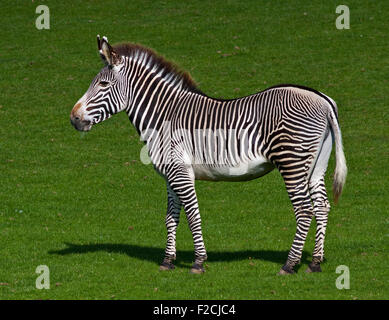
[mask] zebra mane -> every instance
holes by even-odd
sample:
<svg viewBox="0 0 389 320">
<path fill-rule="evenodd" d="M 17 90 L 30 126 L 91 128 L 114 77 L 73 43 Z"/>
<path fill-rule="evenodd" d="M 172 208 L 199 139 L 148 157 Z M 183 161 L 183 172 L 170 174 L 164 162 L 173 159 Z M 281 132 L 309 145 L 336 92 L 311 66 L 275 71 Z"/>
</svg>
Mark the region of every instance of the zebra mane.
<svg viewBox="0 0 389 320">
<path fill-rule="evenodd" d="M 145 65 L 149 65 L 156 73 L 160 73 L 160 77 L 167 79 L 173 84 L 181 84 L 183 88 L 192 91 L 196 92 L 201 93 L 197 86 L 197 85 L 188 72 L 184 71 L 177 66 L 174 62 L 168 60 L 154 51 L 154 50 L 139 44 L 129 43 L 121 43 L 113 46 L 113 50 L 119 55 L 132 58 L 136 60 L 142 61 Z"/>
</svg>

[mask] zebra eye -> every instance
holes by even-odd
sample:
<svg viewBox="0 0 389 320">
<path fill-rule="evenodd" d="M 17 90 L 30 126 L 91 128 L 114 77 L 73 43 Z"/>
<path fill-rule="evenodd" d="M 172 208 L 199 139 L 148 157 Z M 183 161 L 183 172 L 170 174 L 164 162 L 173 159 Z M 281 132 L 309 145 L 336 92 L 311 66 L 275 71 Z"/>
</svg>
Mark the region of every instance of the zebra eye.
<svg viewBox="0 0 389 320">
<path fill-rule="evenodd" d="M 101 87 L 108 87 L 110 83 L 107 81 L 100 81 L 99 84 Z"/>
</svg>

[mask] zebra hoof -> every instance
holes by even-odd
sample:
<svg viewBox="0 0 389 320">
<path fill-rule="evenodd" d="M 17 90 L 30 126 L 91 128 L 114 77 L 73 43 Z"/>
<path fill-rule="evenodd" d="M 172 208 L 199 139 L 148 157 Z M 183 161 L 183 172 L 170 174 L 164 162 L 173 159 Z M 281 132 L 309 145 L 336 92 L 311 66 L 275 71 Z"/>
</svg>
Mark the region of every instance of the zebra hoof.
<svg viewBox="0 0 389 320">
<path fill-rule="evenodd" d="M 205 272 L 205 270 L 203 266 L 195 263 L 192 267 L 190 271 L 190 273 L 195 274 L 201 274 Z"/>
<path fill-rule="evenodd" d="M 294 271 L 290 272 L 284 271 L 286 270 L 281 269 L 278 273 L 277 275 L 287 275 L 294 274 Z"/>
<path fill-rule="evenodd" d="M 164 259 L 164 260 L 161 264 L 159 268 L 160 272 L 161 271 L 173 270 L 175 267 L 173 263 L 172 264 L 171 259 Z"/>
<path fill-rule="evenodd" d="M 322 272 L 320 265 L 321 264 L 310 263 L 308 266 L 308 267 L 305 272 L 307 273 Z"/>
<path fill-rule="evenodd" d="M 159 268 L 160 271 L 163 271 L 172 270 L 176 267 L 171 263 L 169 264 L 161 264 Z"/>
<path fill-rule="evenodd" d="M 293 274 L 295 273 L 293 269 L 293 268 L 288 267 L 284 266 L 280 269 L 280 270 L 278 274 L 279 275 L 288 275 Z"/>
</svg>

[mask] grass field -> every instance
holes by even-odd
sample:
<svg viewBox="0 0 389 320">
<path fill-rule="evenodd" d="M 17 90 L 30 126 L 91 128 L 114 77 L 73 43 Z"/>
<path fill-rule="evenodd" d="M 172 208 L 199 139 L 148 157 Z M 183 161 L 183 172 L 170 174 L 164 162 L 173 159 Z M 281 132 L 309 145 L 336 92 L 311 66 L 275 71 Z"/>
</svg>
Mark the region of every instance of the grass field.
<svg viewBox="0 0 389 320">
<path fill-rule="evenodd" d="M 389 299 L 388 251 L 389 247 L 388 183 L 389 133 L 388 125 L 389 67 L 389 1 L 347 1 L 350 11 L 350 30 L 338 30 L 335 26 L 337 1 L 213 1 L 208 4 L 202 1 L 10 1 L 0 3 L 2 27 L 0 49 L 0 299 Z M 314 221 L 305 246 L 301 265 L 296 275 L 284 277 L 276 276 L 290 249 L 295 230 L 295 218 L 281 177 L 276 170 L 259 180 L 242 183 L 222 183 L 200 182 L 196 184 L 203 224 L 203 234 L 209 257 L 204 275 L 196 276 L 188 273 L 193 260 L 192 238 L 184 217 L 178 229 L 176 271 L 164 273 L 157 271 L 164 252 L 166 236 L 164 220 L 166 208 L 165 182 L 150 167 L 140 163 L 139 153 L 143 145 L 124 113 L 120 114 L 97 126 L 87 135 L 81 135 L 69 124 L 69 113 L 102 66 L 96 47 L 96 34 L 106 35 L 112 43 L 125 41 L 138 42 L 151 47 L 190 72 L 203 91 L 211 96 L 229 98 L 250 94 L 280 83 L 294 83 L 308 86 L 324 92 L 337 102 L 349 174 L 339 205 L 333 206 L 331 186 L 335 158 L 331 156 L 326 182 L 332 205 L 326 239 L 326 260 L 321 274 L 306 274 L 304 270 L 310 261 L 314 242 Z M 50 8 L 50 30 L 38 30 L 35 26 L 36 8 L 41 3 Z M 46 264 L 50 270 L 50 290 L 37 290 L 35 268 Z M 338 265 L 347 265 L 350 271 L 350 290 L 338 290 L 335 285 Z"/>
</svg>

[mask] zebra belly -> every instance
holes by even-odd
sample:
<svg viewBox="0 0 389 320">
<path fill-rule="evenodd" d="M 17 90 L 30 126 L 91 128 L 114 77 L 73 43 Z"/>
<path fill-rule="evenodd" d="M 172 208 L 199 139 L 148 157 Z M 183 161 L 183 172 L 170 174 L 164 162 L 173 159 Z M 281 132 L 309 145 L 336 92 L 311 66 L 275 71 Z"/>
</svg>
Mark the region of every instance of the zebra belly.
<svg viewBox="0 0 389 320">
<path fill-rule="evenodd" d="M 218 165 L 196 164 L 192 165 L 196 180 L 223 181 L 246 181 L 254 179 L 262 176 L 268 173 L 274 169 L 274 165 L 261 156 L 246 162 L 240 162 L 237 166 Z"/>
</svg>

